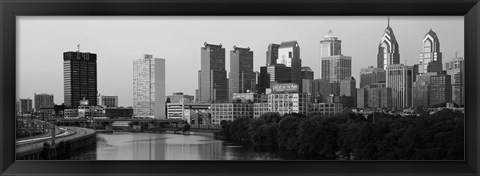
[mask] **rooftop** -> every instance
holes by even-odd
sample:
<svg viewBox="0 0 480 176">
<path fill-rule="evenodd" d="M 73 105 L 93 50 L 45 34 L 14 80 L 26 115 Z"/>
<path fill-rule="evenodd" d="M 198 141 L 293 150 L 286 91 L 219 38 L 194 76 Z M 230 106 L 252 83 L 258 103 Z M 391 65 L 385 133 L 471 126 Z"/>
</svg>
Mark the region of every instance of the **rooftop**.
<svg viewBox="0 0 480 176">
<path fill-rule="evenodd" d="M 298 43 L 295 39 L 295 41 L 289 41 L 283 42 L 281 43 L 279 48 L 286 48 L 295 47 L 299 47 Z"/>
</svg>

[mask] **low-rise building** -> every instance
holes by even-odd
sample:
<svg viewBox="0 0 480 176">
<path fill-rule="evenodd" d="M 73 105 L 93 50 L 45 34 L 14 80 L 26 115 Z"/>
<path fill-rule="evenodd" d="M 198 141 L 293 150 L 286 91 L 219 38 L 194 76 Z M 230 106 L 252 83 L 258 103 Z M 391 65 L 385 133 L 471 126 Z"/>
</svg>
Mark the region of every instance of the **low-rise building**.
<svg viewBox="0 0 480 176">
<path fill-rule="evenodd" d="M 342 112 L 343 111 L 343 107 L 342 103 L 313 103 L 309 105 L 309 113 L 317 113 L 325 115 L 331 115 Z"/>
<path fill-rule="evenodd" d="M 167 119 L 180 119 L 186 121 L 188 122 L 186 123 L 192 123 L 192 119 L 193 121 L 195 116 L 206 117 L 211 113 L 211 104 L 203 103 L 167 103 Z M 205 120 L 209 118 L 202 118 L 202 123 L 206 124 L 210 124 Z M 195 123 L 199 122 L 197 118 L 197 122 L 193 122 Z"/>
<path fill-rule="evenodd" d="M 260 117 L 261 115 L 266 113 L 271 112 L 271 111 L 269 107 L 269 103 L 254 103 L 254 117 L 255 119 Z"/>
<path fill-rule="evenodd" d="M 116 118 L 132 118 L 133 116 L 133 108 L 131 107 L 109 107 L 105 108 L 105 115 L 106 117 L 115 119 Z"/>
<path fill-rule="evenodd" d="M 232 98 L 233 101 L 237 101 L 239 100 L 242 102 L 248 102 L 257 103 L 266 102 L 268 101 L 268 97 L 266 94 L 250 93 L 233 93 Z"/>
<path fill-rule="evenodd" d="M 253 118 L 254 116 L 254 111 L 253 107 L 254 103 L 253 103 L 231 102 L 233 103 L 216 103 L 212 104 L 211 108 L 212 112 L 212 124 L 216 125 L 222 123 L 220 122 L 224 120 L 227 121 L 234 121 L 235 119 L 247 117 L 245 118 Z"/>
</svg>

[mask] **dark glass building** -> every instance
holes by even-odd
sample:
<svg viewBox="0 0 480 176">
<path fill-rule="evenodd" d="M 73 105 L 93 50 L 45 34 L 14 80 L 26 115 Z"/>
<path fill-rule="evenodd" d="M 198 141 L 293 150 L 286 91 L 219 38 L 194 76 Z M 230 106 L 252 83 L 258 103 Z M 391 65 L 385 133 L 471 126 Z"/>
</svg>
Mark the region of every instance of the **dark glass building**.
<svg viewBox="0 0 480 176">
<path fill-rule="evenodd" d="M 231 102 L 233 93 L 247 93 L 247 91 L 252 91 L 256 84 L 255 73 L 253 70 L 253 51 L 250 51 L 250 48 L 242 48 L 234 46 L 230 53 L 230 62 L 229 85 L 229 91 L 228 98 Z"/>
<path fill-rule="evenodd" d="M 278 50 L 280 46 L 279 44 L 269 44 L 268 49 L 268 51 L 266 51 L 266 66 L 275 65 L 277 63 L 278 55 Z"/>
<path fill-rule="evenodd" d="M 380 68 L 375 68 L 372 66 L 367 67 L 369 68 L 362 68 L 360 74 L 360 88 L 362 88 L 369 85 L 373 83 L 385 83 L 386 81 L 386 71 Z"/>
<path fill-rule="evenodd" d="M 205 42 L 203 47 L 201 47 L 201 70 L 199 70 L 199 77 L 198 79 L 199 87 L 197 91 L 197 100 L 201 102 L 211 103 L 214 102 L 228 102 L 228 80 L 226 76 L 225 63 L 225 50 L 221 44 L 217 45 L 209 44 Z"/>
<path fill-rule="evenodd" d="M 301 78 L 304 79 L 314 79 L 314 73 L 310 67 L 301 67 Z"/>
<path fill-rule="evenodd" d="M 79 106 L 81 100 L 85 99 L 89 101 L 89 106 L 97 106 L 97 55 L 93 53 L 75 51 L 63 52 L 64 68 L 64 105 L 70 108 L 75 108 Z"/>
</svg>

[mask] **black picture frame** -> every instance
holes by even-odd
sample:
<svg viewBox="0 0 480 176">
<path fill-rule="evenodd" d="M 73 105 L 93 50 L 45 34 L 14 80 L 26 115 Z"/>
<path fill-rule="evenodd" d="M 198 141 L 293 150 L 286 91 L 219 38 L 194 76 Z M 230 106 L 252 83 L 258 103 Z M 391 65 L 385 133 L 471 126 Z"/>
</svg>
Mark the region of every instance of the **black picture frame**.
<svg viewBox="0 0 480 176">
<path fill-rule="evenodd" d="M 477 0 L 296 0 L 202 0 L 104 0 L 100 1 L 86 0 L 0 0 L 1 37 L 0 52 L 0 171 L 1 175 L 186 175 L 324 175 L 457 175 L 472 176 L 480 174 L 480 164 L 479 159 L 480 149 L 479 130 L 480 124 L 478 118 L 480 109 L 478 92 L 479 76 L 480 40 L 479 36 L 480 5 Z M 16 60 L 16 22 L 15 17 L 24 15 L 29 16 L 73 16 L 77 15 L 98 16 L 114 15 L 119 16 L 168 15 L 205 15 L 209 16 L 222 15 L 260 15 L 298 16 L 317 15 L 409 15 L 440 15 L 459 15 L 465 17 L 465 83 L 466 87 L 465 152 L 465 161 L 15 161 L 15 130 Z"/>
</svg>

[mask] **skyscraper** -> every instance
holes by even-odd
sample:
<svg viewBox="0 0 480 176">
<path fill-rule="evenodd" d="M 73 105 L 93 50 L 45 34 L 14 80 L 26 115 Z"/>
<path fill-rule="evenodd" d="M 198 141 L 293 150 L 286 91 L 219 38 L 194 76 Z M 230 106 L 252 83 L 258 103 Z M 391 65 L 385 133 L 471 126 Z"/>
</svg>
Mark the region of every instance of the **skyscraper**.
<svg viewBox="0 0 480 176">
<path fill-rule="evenodd" d="M 267 66 L 264 66 L 260 67 L 260 73 L 258 77 L 257 93 L 265 93 L 266 89 L 270 87 L 270 75 L 268 73 L 268 68 Z"/>
<path fill-rule="evenodd" d="M 42 93 L 40 94 L 34 94 L 34 107 L 36 112 L 40 113 L 42 117 L 47 117 L 52 114 L 53 114 L 54 109 L 54 98 L 53 94 L 50 94 Z"/>
<path fill-rule="evenodd" d="M 400 64 L 400 60 L 399 47 L 392 28 L 390 27 L 389 22 L 390 21 L 388 18 L 388 23 L 387 28 L 386 28 L 379 44 L 379 49 L 377 57 L 377 68 L 381 68 L 385 70 L 386 70 L 387 66 L 393 64 Z"/>
<path fill-rule="evenodd" d="M 211 103 L 214 102 L 227 102 L 229 98 L 228 97 L 228 80 L 226 75 L 225 64 L 225 50 L 221 44 L 217 45 L 209 44 L 205 42 L 203 47 L 201 47 L 201 70 L 199 70 L 198 81 L 199 79 L 199 87 L 197 93 L 197 99 L 201 102 Z"/>
<path fill-rule="evenodd" d="M 250 51 L 250 48 L 242 48 L 234 46 L 230 53 L 230 62 L 229 85 L 229 91 L 228 98 L 230 102 L 232 99 L 233 93 L 245 93 L 248 91 L 253 91 L 254 86 L 256 81 L 255 74 L 253 70 L 253 51 Z"/>
<path fill-rule="evenodd" d="M 428 72 L 426 73 L 420 74 L 416 76 L 415 82 L 413 82 L 412 89 L 412 106 L 415 107 L 420 107 L 429 106 L 431 101 L 430 96 L 432 92 L 431 85 L 431 77 L 439 74 L 441 72 Z"/>
<path fill-rule="evenodd" d="M 269 44 L 268 49 L 266 52 L 266 66 L 275 65 L 277 63 L 278 55 L 278 50 L 280 46 L 279 44 Z"/>
<path fill-rule="evenodd" d="M 349 79 L 340 80 L 339 84 L 340 88 L 340 96 L 346 96 L 353 97 L 354 103 L 353 103 L 355 106 L 357 97 L 356 80 L 353 78 L 355 77 L 352 77 Z"/>
<path fill-rule="evenodd" d="M 47 108 L 49 108 L 53 109 L 54 102 L 54 98 L 53 94 L 39 93 L 41 94 L 34 94 L 34 102 L 35 100 L 34 106 L 37 111 Z"/>
<path fill-rule="evenodd" d="M 372 66 L 367 67 L 369 68 L 362 68 L 360 72 L 360 88 L 362 88 L 370 84 L 375 83 L 385 83 L 386 81 L 386 73 L 384 69 L 380 68 L 375 68 Z"/>
<path fill-rule="evenodd" d="M 306 66 L 307 67 L 301 67 L 301 78 L 304 79 L 312 79 L 313 81 L 314 77 L 314 73 L 310 67 Z"/>
<path fill-rule="evenodd" d="M 75 52 L 71 51 L 63 53 L 64 67 L 64 104 L 68 107 L 75 108 L 79 106 L 79 102 L 84 99 L 88 100 L 90 106 L 97 106 L 97 55 L 93 53 L 83 52 L 77 51 Z"/>
<path fill-rule="evenodd" d="M 430 105 L 438 105 L 444 103 L 448 103 L 452 102 L 452 91 L 451 80 L 451 76 L 443 73 L 441 74 L 434 75 L 430 77 L 430 92 L 429 90 Z"/>
<path fill-rule="evenodd" d="M 437 72 L 442 71 L 442 54 L 440 51 L 440 43 L 438 37 L 436 33 L 430 29 L 430 31 L 425 35 L 423 40 L 422 51 L 419 55 L 420 60 L 419 69 L 418 67 L 419 71 L 420 74 L 430 72 Z"/>
<path fill-rule="evenodd" d="M 301 63 L 300 52 L 300 48 L 297 42 L 298 41 L 289 41 L 285 42 L 282 42 L 278 50 L 278 53 L 277 64 L 283 64 L 287 67 L 291 68 L 291 82 L 296 84 L 300 86 L 300 91 L 301 89 L 302 82 L 301 77 Z"/>
<path fill-rule="evenodd" d="M 325 57 L 341 55 L 341 40 L 338 40 L 338 36 L 337 38 L 331 29 L 330 29 L 327 34 L 327 35 L 324 36 L 324 40 L 320 41 L 321 57 Z"/>
<path fill-rule="evenodd" d="M 328 33 L 321 42 L 321 62 L 322 60 L 321 78 L 329 80 L 330 83 L 339 83 L 340 80 L 347 79 L 351 78 L 351 56 L 343 56 L 341 53 L 341 40 L 338 39 L 330 29 Z"/>
<path fill-rule="evenodd" d="M 453 102 L 459 105 L 464 105 L 465 103 L 465 94 L 464 87 L 465 89 L 464 82 L 464 59 L 461 57 L 455 57 L 453 60 L 445 63 L 445 69 L 447 74 L 451 76 L 452 94 L 452 102 Z"/>
<path fill-rule="evenodd" d="M 32 99 L 28 98 L 24 99 L 20 99 L 20 112 L 21 114 L 25 114 L 32 113 L 33 109 L 32 104 Z"/>
<path fill-rule="evenodd" d="M 430 85 L 428 82 L 424 81 L 416 81 L 413 83 L 412 90 L 412 106 L 415 107 L 421 107 L 428 106 L 429 104 L 430 99 L 429 97 Z"/>
<path fill-rule="evenodd" d="M 153 58 L 153 55 L 145 54 L 144 59 L 134 60 L 133 63 L 133 112 L 135 117 L 139 117 L 161 119 L 166 119 L 165 110 L 165 59 Z"/>
<path fill-rule="evenodd" d="M 392 107 L 401 109 L 403 108 L 410 107 L 412 102 L 412 92 L 413 70 L 412 66 L 408 66 L 401 64 L 391 64 L 386 67 L 386 81 L 387 87 L 392 88 Z"/>
<path fill-rule="evenodd" d="M 287 67 L 283 64 L 275 64 L 277 65 L 273 65 L 267 66 L 267 72 L 269 76 L 269 82 L 270 80 L 269 87 L 273 84 L 282 83 L 291 83 L 292 81 L 292 69 L 291 67 Z"/>
</svg>

